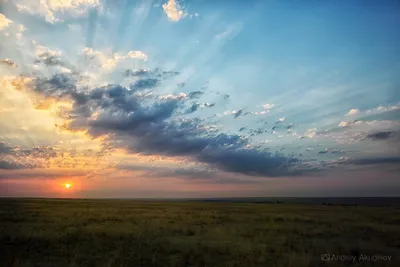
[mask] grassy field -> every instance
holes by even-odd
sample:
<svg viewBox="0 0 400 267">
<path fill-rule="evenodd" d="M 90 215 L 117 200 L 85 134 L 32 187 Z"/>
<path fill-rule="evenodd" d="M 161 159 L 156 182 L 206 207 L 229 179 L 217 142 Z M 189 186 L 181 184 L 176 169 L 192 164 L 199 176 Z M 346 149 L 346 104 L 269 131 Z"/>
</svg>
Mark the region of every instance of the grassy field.
<svg viewBox="0 0 400 267">
<path fill-rule="evenodd" d="M 47 266 L 51 267 L 74 266 L 117 266 L 137 267 L 142 266 L 208 266 L 212 267 L 223 266 L 251 267 L 256 266 L 272 267 L 277 266 L 400 266 L 400 207 L 326 206 L 320 205 L 221 203 L 187 202 L 162 202 L 117 200 L 0 199 L 0 266 Z M 331 261 L 321 260 L 321 254 L 330 254 Z"/>
</svg>

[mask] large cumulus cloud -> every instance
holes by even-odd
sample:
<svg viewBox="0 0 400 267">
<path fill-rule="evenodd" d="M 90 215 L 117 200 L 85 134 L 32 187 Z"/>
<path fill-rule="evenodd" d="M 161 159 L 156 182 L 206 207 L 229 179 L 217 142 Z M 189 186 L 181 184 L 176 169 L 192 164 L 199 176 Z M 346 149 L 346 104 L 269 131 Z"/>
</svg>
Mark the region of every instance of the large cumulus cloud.
<svg viewBox="0 0 400 267">
<path fill-rule="evenodd" d="M 298 164 L 299 160 L 279 154 L 275 154 L 250 147 L 248 139 L 238 135 L 224 133 L 220 131 L 214 132 L 207 131 L 206 123 L 199 118 L 187 117 L 183 115 L 188 108 L 190 98 L 185 94 L 156 95 L 150 102 L 142 102 L 137 91 L 115 84 L 94 88 L 79 88 L 74 76 L 64 73 L 55 75 L 49 78 L 35 78 L 28 87 L 37 92 L 47 97 L 63 100 L 68 99 L 73 102 L 72 108 L 64 117 L 70 121 L 65 127 L 70 130 L 84 130 L 94 138 L 107 136 L 110 142 L 115 146 L 137 153 L 189 157 L 201 163 L 206 163 L 221 170 L 259 176 L 277 176 L 298 174 L 294 167 Z"/>
</svg>

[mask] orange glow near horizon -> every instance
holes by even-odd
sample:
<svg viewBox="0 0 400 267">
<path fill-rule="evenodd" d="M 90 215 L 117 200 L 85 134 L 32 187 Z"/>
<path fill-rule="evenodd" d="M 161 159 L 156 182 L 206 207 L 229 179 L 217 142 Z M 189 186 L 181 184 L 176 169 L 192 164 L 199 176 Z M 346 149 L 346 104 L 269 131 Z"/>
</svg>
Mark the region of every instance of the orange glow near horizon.
<svg viewBox="0 0 400 267">
<path fill-rule="evenodd" d="M 56 190 L 58 191 L 65 192 L 70 192 L 75 191 L 81 186 L 77 185 L 80 184 L 77 179 L 72 178 L 72 179 L 65 180 L 60 183 L 59 182 L 59 186 L 61 186 L 61 189 Z"/>
<path fill-rule="evenodd" d="M 56 179 L 58 180 L 52 182 L 52 186 L 49 186 L 49 191 L 53 192 L 55 194 L 59 197 L 74 197 L 78 192 L 79 194 L 82 190 L 82 183 L 80 177 L 70 177 L 66 179 Z"/>
</svg>

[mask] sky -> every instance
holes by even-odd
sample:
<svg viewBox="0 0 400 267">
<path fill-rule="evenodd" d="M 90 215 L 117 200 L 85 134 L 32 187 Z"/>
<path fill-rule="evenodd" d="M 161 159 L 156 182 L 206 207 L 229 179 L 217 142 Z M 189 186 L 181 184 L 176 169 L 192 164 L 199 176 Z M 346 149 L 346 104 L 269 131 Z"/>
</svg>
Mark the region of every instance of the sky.
<svg viewBox="0 0 400 267">
<path fill-rule="evenodd" d="M 396 0 L 370 1 L 298 1 L 250 0 L 246 1 L 176 0 L 40 0 L 0 0 L 0 197 L 133 198 L 270 197 L 400 196 L 400 2 Z"/>
</svg>

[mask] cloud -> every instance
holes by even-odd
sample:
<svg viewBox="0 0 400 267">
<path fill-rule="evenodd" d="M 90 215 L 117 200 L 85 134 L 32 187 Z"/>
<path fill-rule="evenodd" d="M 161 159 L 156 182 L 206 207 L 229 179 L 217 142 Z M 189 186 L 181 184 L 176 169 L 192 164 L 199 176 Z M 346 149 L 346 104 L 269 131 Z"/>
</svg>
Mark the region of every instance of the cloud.
<svg viewBox="0 0 400 267">
<path fill-rule="evenodd" d="M 23 169 L 27 167 L 23 165 L 15 162 L 12 162 L 4 160 L 0 160 L 0 169 L 3 170 L 8 170 Z"/>
<path fill-rule="evenodd" d="M 189 16 L 190 18 L 197 17 L 200 15 L 197 13 L 193 13 L 195 14 L 190 14 Z"/>
<path fill-rule="evenodd" d="M 341 127 L 346 127 L 350 125 L 354 124 L 354 122 L 349 122 L 343 121 L 339 123 L 338 126 Z"/>
<path fill-rule="evenodd" d="M 316 128 L 311 128 L 310 130 L 309 128 L 306 132 L 305 131 L 303 135 L 298 136 L 298 139 L 301 139 L 310 138 L 310 139 L 315 137 L 320 133 L 318 133 Z"/>
<path fill-rule="evenodd" d="M 243 111 L 242 109 L 238 110 L 237 112 L 233 113 L 234 118 L 237 118 L 242 115 Z"/>
<path fill-rule="evenodd" d="M 202 103 L 201 102 L 200 107 L 206 107 L 207 108 L 216 106 L 215 105 L 215 103 L 211 103 L 205 102 L 206 103 Z"/>
<path fill-rule="evenodd" d="M 48 170 L 61 169 L 71 169 L 84 170 L 83 175 L 88 178 L 99 176 L 106 171 L 114 168 L 117 164 L 121 163 L 121 160 L 114 160 L 111 155 L 113 149 L 105 143 L 100 148 L 95 150 L 91 149 L 85 149 L 81 147 L 77 150 L 76 148 L 64 148 L 57 146 L 40 146 L 28 147 L 10 146 L 3 142 L 0 142 L 0 148 L 1 168 L 6 169 L 44 169 Z"/>
<path fill-rule="evenodd" d="M 47 166 L 50 159 L 56 157 L 56 154 L 53 148 L 46 146 L 26 148 L 22 148 L 17 146 L 10 146 L 4 142 L 0 141 L 0 152 L 1 158 L 0 165 L 0 169 L 14 169 L 37 168 L 43 168 Z"/>
<path fill-rule="evenodd" d="M 269 110 L 263 110 L 265 111 L 256 112 L 252 112 L 252 114 L 257 115 L 265 115 L 269 113 Z"/>
<path fill-rule="evenodd" d="M 137 70 L 127 69 L 122 76 L 127 77 L 133 77 L 137 79 L 135 82 L 130 85 L 130 89 L 137 91 L 153 88 L 161 84 L 160 83 L 164 80 L 180 74 L 179 72 L 162 70 L 158 68 L 153 70 L 147 69 L 135 69 Z"/>
<path fill-rule="evenodd" d="M 129 59 L 138 59 L 146 61 L 148 57 L 147 56 L 146 54 L 140 51 L 130 51 L 126 54 L 125 55 L 118 53 L 113 53 L 109 56 L 100 51 L 97 51 L 92 48 L 88 47 L 85 47 L 82 52 L 82 53 L 88 60 L 92 62 L 99 67 L 106 70 L 110 70 L 114 69 L 117 65 L 119 63 Z"/>
<path fill-rule="evenodd" d="M 82 130 L 94 138 L 102 137 L 107 139 L 113 147 L 124 149 L 132 153 L 141 153 L 147 155 L 161 155 L 173 157 L 188 157 L 195 161 L 226 171 L 244 173 L 249 175 L 268 176 L 278 176 L 299 174 L 298 169 L 294 170 L 299 160 L 279 154 L 274 154 L 249 147 L 249 140 L 238 135 L 224 133 L 217 130 L 210 133 L 208 125 L 198 118 L 189 118 L 179 117 L 180 111 L 187 109 L 189 97 L 185 94 L 157 95 L 150 102 L 145 104 L 136 96 L 135 92 L 119 85 L 111 85 L 84 90 L 80 89 L 73 76 L 66 74 L 56 74 L 49 78 L 34 78 L 27 88 L 47 97 L 62 100 L 68 100 L 73 102 L 71 110 L 66 111 L 66 117 L 68 121 L 64 128 L 73 131 Z"/>
<path fill-rule="evenodd" d="M 327 147 L 325 150 L 317 152 L 319 153 L 317 154 L 327 154 L 329 152 Z"/>
<path fill-rule="evenodd" d="M 240 110 L 228 110 L 226 111 L 222 114 L 216 114 L 216 116 L 228 115 L 232 115 L 235 119 L 239 117 L 244 116 L 251 114 L 253 113 L 249 112 L 243 112 L 243 109 L 238 109 Z"/>
<path fill-rule="evenodd" d="M 264 133 L 268 131 L 269 130 L 265 130 L 261 128 L 257 128 L 259 129 L 249 129 L 250 136 L 259 135 Z"/>
<path fill-rule="evenodd" d="M 146 54 L 140 51 L 129 51 L 126 56 L 119 56 L 123 59 L 131 58 L 132 59 L 138 59 L 147 60 L 147 58 L 148 58 Z M 118 55 L 119 54 L 115 55 L 118 56 Z"/>
<path fill-rule="evenodd" d="M 44 46 L 38 45 L 36 47 L 36 55 L 38 58 L 35 62 L 35 63 L 39 63 L 41 62 L 47 66 L 65 66 L 65 63 L 61 61 L 61 57 L 62 53 L 60 51 L 56 50 L 52 50 Z"/>
<path fill-rule="evenodd" d="M 400 125 L 400 121 L 380 120 L 356 120 L 352 121 L 342 121 L 336 126 L 322 130 L 315 133 L 317 137 L 332 140 L 339 144 L 353 144 L 361 141 L 370 140 L 381 140 L 396 141 L 396 137 L 400 137 L 397 133 L 398 133 Z"/>
<path fill-rule="evenodd" d="M 347 152 L 344 150 L 334 150 L 330 153 L 335 154 L 344 154 Z"/>
<path fill-rule="evenodd" d="M 288 130 L 293 128 L 295 126 L 292 124 L 288 124 L 290 125 L 286 125 L 286 129 Z"/>
<path fill-rule="evenodd" d="M 99 5 L 99 1 L 97 0 L 60 0 L 47 0 L 47 2 L 49 6 L 52 10 L 65 10 L 82 8 L 82 6 L 94 6 Z"/>
<path fill-rule="evenodd" d="M 171 71 L 163 70 L 159 68 L 151 69 L 147 68 L 145 69 L 134 69 L 136 70 L 129 69 L 125 70 L 124 75 L 126 77 L 146 78 L 151 78 L 166 79 L 179 75 L 180 73 L 176 71 Z"/>
<path fill-rule="evenodd" d="M 188 114 L 192 113 L 196 111 L 200 108 L 209 108 L 215 106 L 215 103 L 210 103 L 204 102 L 206 103 L 200 103 L 194 102 L 186 111 L 185 113 Z"/>
<path fill-rule="evenodd" d="M 400 157 L 396 156 L 393 157 L 389 156 L 387 157 L 377 157 L 359 158 L 353 159 L 343 158 L 340 163 L 343 164 L 363 165 L 368 165 L 387 164 L 396 164 L 400 163 Z"/>
<path fill-rule="evenodd" d="M 145 76 L 145 77 L 153 73 L 152 72 L 150 69 L 138 69 L 134 70 L 130 69 L 126 69 L 128 70 L 125 70 L 124 75 L 126 77 L 141 77 Z"/>
<path fill-rule="evenodd" d="M 4 154 L 8 154 L 12 153 L 12 147 L 8 146 L 5 142 L 0 141 L 0 155 Z"/>
<path fill-rule="evenodd" d="M 281 125 L 276 125 L 272 127 L 271 130 L 273 130 L 273 131 L 279 128 L 281 128 Z"/>
<path fill-rule="evenodd" d="M 176 22 L 180 20 L 186 16 L 187 14 L 188 13 L 184 12 L 182 8 L 176 0 L 168 0 L 168 2 L 164 3 L 162 6 L 163 9 L 169 20 Z"/>
<path fill-rule="evenodd" d="M 206 166 L 184 167 L 175 168 L 173 167 L 165 167 L 150 165 L 145 165 L 119 164 L 116 167 L 121 170 L 136 171 L 144 171 L 144 173 L 140 175 L 143 177 L 150 177 L 173 178 L 177 178 L 177 177 L 181 178 L 198 179 L 196 178 L 205 179 L 209 179 L 214 178 L 219 174 L 214 170 L 210 169 Z"/>
<path fill-rule="evenodd" d="M 262 178 L 243 177 L 242 175 L 235 175 L 235 174 L 218 171 L 215 169 L 210 169 L 207 165 L 203 164 L 203 165 L 198 164 L 194 166 L 182 167 L 166 167 L 150 165 L 140 165 L 125 164 L 117 166 L 118 170 L 126 171 L 129 175 L 129 171 L 135 171 L 135 175 L 145 178 L 159 178 L 163 179 L 168 178 L 177 179 L 187 179 L 191 181 L 195 181 L 197 183 L 203 183 L 208 185 L 225 184 L 250 184 L 263 182 Z"/>
<path fill-rule="evenodd" d="M 394 132 L 379 132 L 375 133 L 367 135 L 368 140 L 369 139 L 376 140 L 385 140 L 391 138 L 394 134 Z"/>
<path fill-rule="evenodd" d="M 185 177 L 189 177 L 194 178 L 192 177 L 199 178 L 212 178 L 216 176 L 216 173 L 213 171 L 207 169 L 193 168 L 179 168 L 175 170 L 174 171 L 171 176 L 174 177 L 181 177 L 179 176 Z"/>
<path fill-rule="evenodd" d="M 240 23 L 236 23 L 238 24 L 233 24 L 229 25 L 222 31 L 216 34 L 214 37 L 217 40 L 224 40 L 228 38 L 230 39 L 234 37 L 239 34 L 242 29 L 243 29 L 243 25 Z"/>
<path fill-rule="evenodd" d="M 232 148 L 229 148 L 213 149 L 206 150 L 197 157 L 203 162 L 207 163 L 225 171 L 231 172 L 235 172 L 253 176 L 272 176 L 295 175 L 301 173 L 293 169 L 299 161 L 298 159 L 286 157 L 278 153 L 273 154 L 265 151 L 260 151 L 256 149 L 244 149 L 241 145 L 236 149 L 234 144 Z"/>
<path fill-rule="evenodd" d="M 352 109 L 345 115 L 347 116 L 351 116 L 359 114 L 361 112 L 357 109 Z"/>
<path fill-rule="evenodd" d="M 0 173 L 0 179 L 34 179 L 41 178 L 39 179 L 48 178 L 58 178 L 65 177 L 69 178 L 73 177 L 84 176 L 84 174 L 82 170 L 78 171 L 79 170 L 73 171 L 65 169 L 52 169 L 54 170 L 46 169 L 23 169 L 25 168 L 20 169 L 16 168 L 18 169 L 3 169 Z"/>
<path fill-rule="evenodd" d="M 40 1 L 24 0 L 16 0 L 15 4 L 19 12 L 27 13 L 33 15 L 37 15 L 44 18 L 47 22 L 51 23 L 62 22 L 64 18 L 70 16 L 77 17 L 85 15 L 92 8 L 98 7 L 100 4 L 100 0 L 44 0 Z"/>
<path fill-rule="evenodd" d="M 129 87 L 133 90 L 140 90 L 152 88 L 157 87 L 155 86 L 159 85 L 159 81 L 158 79 L 150 78 L 144 78 L 146 79 L 141 79 L 137 81 Z"/>
<path fill-rule="evenodd" d="M 164 95 L 160 95 L 158 99 L 161 100 L 180 100 L 187 99 L 187 95 L 185 93 L 181 93 L 177 95 L 172 94 Z"/>
<path fill-rule="evenodd" d="M 370 114 L 378 114 L 387 112 L 391 111 L 400 110 L 400 103 L 397 103 L 397 104 L 389 106 L 379 106 L 373 109 L 366 110 L 365 113 L 365 114 L 369 115 Z"/>
<path fill-rule="evenodd" d="M 371 125 L 377 122 L 378 121 L 368 121 L 358 120 L 354 120 L 352 121 L 341 121 L 338 125 L 338 127 L 345 128 L 351 127 L 352 126 L 367 125 Z"/>
<path fill-rule="evenodd" d="M 13 60 L 6 58 L 7 59 L 0 60 L 0 65 L 2 65 L 14 68 L 18 67 L 18 66 Z"/>
<path fill-rule="evenodd" d="M 0 31 L 4 30 L 5 28 L 9 27 L 9 25 L 13 23 L 11 20 L 7 19 L 7 17 L 6 17 L 2 14 L 0 12 Z"/>
<path fill-rule="evenodd" d="M 267 104 L 263 105 L 263 108 L 267 110 L 273 109 L 272 108 L 276 105 L 272 104 Z"/>
<path fill-rule="evenodd" d="M 316 128 L 311 128 L 313 129 L 309 129 L 305 132 L 304 136 L 308 138 L 312 138 L 315 137 L 316 133 Z"/>
<path fill-rule="evenodd" d="M 193 99 L 198 98 L 204 94 L 204 92 L 200 91 L 192 91 L 194 92 L 190 92 L 188 96 L 189 98 Z"/>
<path fill-rule="evenodd" d="M 392 141 L 396 143 L 394 145 L 398 146 L 400 139 L 400 131 L 396 130 L 398 131 L 383 131 L 372 133 L 367 135 L 364 140 L 367 139 L 373 140 L 376 141 Z"/>
<path fill-rule="evenodd" d="M 348 113 L 344 116 L 367 115 L 375 115 L 384 113 L 392 111 L 400 110 L 400 103 L 397 103 L 397 104 L 389 106 L 378 106 L 378 107 L 366 110 L 362 110 L 364 111 L 354 108 L 355 109 L 350 109 Z"/>
<path fill-rule="evenodd" d="M 264 110 L 255 112 L 250 113 L 252 114 L 255 115 L 263 115 L 268 114 L 273 107 L 275 107 L 275 105 L 273 104 L 268 104 L 269 103 L 262 105 L 262 106 Z"/>
<path fill-rule="evenodd" d="M 198 108 L 200 104 L 196 103 L 193 103 L 192 106 L 189 107 L 185 113 L 187 114 L 192 113 L 198 110 Z"/>
<path fill-rule="evenodd" d="M 356 120 L 352 121 L 343 121 L 339 123 L 337 128 L 333 128 L 324 132 L 321 132 L 321 134 L 341 131 L 345 129 L 358 128 L 362 128 L 369 127 L 370 129 L 377 128 L 377 129 L 384 128 L 391 128 L 400 126 L 400 124 L 398 121 L 384 120 Z"/>
<path fill-rule="evenodd" d="M 0 32 L 3 32 L 2 42 L 0 48 L 1 49 L 7 49 L 11 48 L 8 45 L 14 46 L 16 43 L 19 44 L 18 41 L 20 41 L 22 37 L 22 33 L 26 30 L 25 29 L 24 25 L 15 23 L 4 15 L 0 13 Z"/>
</svg>

